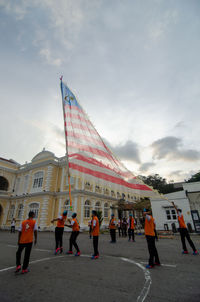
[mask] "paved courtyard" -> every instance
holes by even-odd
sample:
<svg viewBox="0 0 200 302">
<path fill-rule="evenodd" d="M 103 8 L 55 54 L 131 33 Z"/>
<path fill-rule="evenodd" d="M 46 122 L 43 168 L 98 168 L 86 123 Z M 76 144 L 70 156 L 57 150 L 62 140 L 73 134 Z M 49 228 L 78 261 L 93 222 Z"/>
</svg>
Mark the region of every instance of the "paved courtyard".
<svg viewBox="0 0 200 302">
<path fill-rule="evenodd" d="M 38 243 L 32 250 L 31 256 L 30 273 L 23 275 L 14 273 L 15 267 L 15 255 L 17 247 L 17 233 L 13 234 L 6 231 L 0 231 L 0 301 L 3 302 L 55 301 L 94 302 L 114 302 L 131 301 L 162 302 L 166 301 L 196 302 L 200 302 L 200 255 L 193 257 L 191 249 L 189 255 L 182 255 L 180 238 L 177 236 L 173 239 L 160 239 L 157 243 L 157 247 L 162 265 L 151 270 L 146 270 L 145 265 L 148 259 L 148 254 L 146 241 L 143 235 L 136 235 L 136 242 L 128 242 L 127 238 L 117 238 L 117 244 L 110 244 L 110 238 L 108 234 L 104 234 L 100 236 L 99 248 L 100 256 L 99 260 L 91 260 L 90 256 L 93 252 L 92 241 L 86 233 L 81 233 L 78 238 L 78 242 L 82 255 L 79 257 L 69 256 L 64 254 L 59 256 L 54 256 L 54 232 L 38 232 Z M 68 242 L 70 233 L 64 233 L 64 247 L 66 252 L 68 249 Z M 200 250 L 200 236 L 193 236 L 192 238 L 198 250 Z"/>
</svg>

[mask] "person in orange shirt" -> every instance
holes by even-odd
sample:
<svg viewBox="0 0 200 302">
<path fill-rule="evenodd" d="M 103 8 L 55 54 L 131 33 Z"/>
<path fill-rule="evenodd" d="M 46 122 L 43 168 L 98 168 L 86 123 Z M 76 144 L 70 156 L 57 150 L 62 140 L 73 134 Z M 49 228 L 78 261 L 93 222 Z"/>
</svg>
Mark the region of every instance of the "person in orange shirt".
<svg viewBox="0 0 200 302">
<path fill-rule="evenodd" d="M 111 214 L 111 218 L 109 224 L 110 233 L 111 239 L 110 243 L 116 243 L 116 222 L 114 216 L 114 214 Z"/>
<path fill-rule="evenodd" d="M 186 237 L 190 245 L 193 250 L 193 255 L 197 255 L 198 253 L 196 249 L 192 240 L 191 239 L 185 223 L 184 218 L 182 214 L 182 210 L 177 208 L 173 201 L 172 204 L 174 207 L 177 213 L 178 217 L 179 226 L 179 230 L 181 237 L 182 244 L 183 250 L 182 254 L 188 254 L 188 252 L 185 241 L 185 239 Z"/>
<path fill-rule="evenodd" d="M 135 226 L 135 221 L 132 214 L 129 214 L 128 225 L 128 232 L 129 240 L 127 241 L 131 241 L 131 237 L 132 237 L 132 241 L 135 242 L 135 236 L 134 232 Z"/>
<path fill-rule="evenodd" d="M 99 220 L 97 216 L 97 213 L 94 209 L 92 212 L 91 232 L 91 233 L 93 237 L 93 243 L 94 253 L 91 259 L 98 259 L 99 257 L 98 247 L 99 233 Z"/>
<path fill-rule="evenodd" d="M 53 223 L 55 221 L 57 221 L 57 225 L 55 229 L 55 238 L 56 244 L 55 253 L 53 254 L 57 255 L 58 252 L 62 253 L 63 251 L 63 239 L 64 225 L 67 218 L 67 211 L 65 210 L 62 215 L 57 218 L 54 219 L 50 222 Z"/>
<path fill-rule="evenodd" d="M 68 220 L 70 224 L 69 226 L 69 224 L 65 224 L 65 226 L 72 228 L 72 231 L 69 242 L 69 252 L 68 250 L 67 254 L 73 254 L 72 250 L 73 246 L 75 247 L 76 251 L 75 257 L 76 256 L 80 256 L 80 251 L 78 246 L 76 242 L 76 240 L 79 234 L 80 228 L 78 221 L 76 218 L 77 214 L 75 213 L 73 213 L 72 216 L 72 220 L 68 219 Z"/>
<path fill-rule="evenodd" d="M 160 266 L 160 262 L 157 250 L 155 244 L 155 230 L 154 232 L 155 226 L 155 221 L 151 215 L 151 211 L 147 209 L 144 209 L 143 211 L 143 215 L 145 218 L 145 224 L 144 229 L 148 247 L 149 253 L 150 254 L 149 263 L 149 264 L 145 267 L 149 269 L 154 267 L 156 265 Z"/>
<path fill-rule="evenodd" d="M 35 237 L 34 244 L 38 243 L 37 242 L 37 227 L 36 220 L 32 219 L 35 217 L 35 213 L 31 210 L 29 213 L 29 218 L 21 223 L 21 225 L 19 229 L 18 242 L 18 249 L 16 253 L 16 271 L 14 272 L 18 273 L 21 269 L 21 254 L 24 248 L 25 248 L 25 252 L 22 270 L 22 274 L 29 272 L 28 268 L 30 256 L 31 251 L 33 242 L 33 237 Z"/>
</svg>

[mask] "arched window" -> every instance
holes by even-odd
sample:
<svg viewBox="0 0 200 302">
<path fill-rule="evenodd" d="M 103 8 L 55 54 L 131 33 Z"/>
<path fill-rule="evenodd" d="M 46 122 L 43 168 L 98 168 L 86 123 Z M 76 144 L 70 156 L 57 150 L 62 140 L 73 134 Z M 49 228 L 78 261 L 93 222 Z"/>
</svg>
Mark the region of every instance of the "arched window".
<svg viewBox="0 0 200 302">
<path fill-rule="evenodd" d="M 70 210 L 70 200 L 66 200 L 64 204 L 64 209 L 68 211 Z"/>
<path fill-rule="evenodd" d="M 41 171 L 34 174 L 33 184 L 33 188 L 41 188 L 43 183 L 43 172 Z"/>
<path fill-rule="evenodd" d="M 88 200 L 85 201 L 84 210 L 84 216 L 85 218 L 89 218 L 90 216 L 90 209 L 91 205 L 90 207 L 90 201 Z"/>
<path fill-rule="evenodd" d="M 18 208 L 18 214 L 17 215 L 18 219 L 22 219 L 23 213 L 23 208 L 24 208 L 23 204 L 20 204 Z"/>
<path fill-rule="evenodd" d="M 108 214 L 109 210 L 109 206 L 108 203 L 105 203 L 104 206 L 104 216 L 106 219 L 109 215 L 109 212 Z"/>
<path fill-rule="evenodd" d="M 95 210 L 98 211 L 102 210 L 101 209 L 101 205 L 100 202 L 96 202 L 95 206 Z"/>
<path fill-rule="evenodd" d="M 35 214 L 35 218 L 38 218 L 39 210 L 39 204 L 37 203 L 31 203 L 29 206 L 29 210 L 34 212 Z"/>
<path fill-rule="evenodd" d="M 9 219 L 12 219 L 14 216 L 15 209 L 15 205 L 11 205 L 10 207 L 9 214 Z"/>
<path fill-rule="evenodd" d="M 8 189 L 8 184 L 9 186 L 7 179 L 2 176 L 0 176 L 0 190 L 5 191 L 9 190 Z"/>
</svg>

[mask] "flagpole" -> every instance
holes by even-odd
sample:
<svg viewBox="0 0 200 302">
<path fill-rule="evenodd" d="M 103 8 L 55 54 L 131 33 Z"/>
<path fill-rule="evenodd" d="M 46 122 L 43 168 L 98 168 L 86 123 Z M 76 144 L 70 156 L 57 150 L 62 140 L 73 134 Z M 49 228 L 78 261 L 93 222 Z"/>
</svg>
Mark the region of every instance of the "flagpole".
<svg viewBox="0 0 200 302">
<path fill-rule="evenodd" d="M 60 83 L 62 99 L 63 113 L 64 125 L 64 129 L 66 145 L 66 150 L 67 164 L 66 168 L 67 168 L 68 181 L 69 189 L 70 208 L 71 212 L 72 210 L 72 205 L 71 188 L 70 178 L 69 165 L 68 148 L 68 141 L 66 127 L 66 118 L 64 105 L 63 98 L 62 81 L 63 76 L 61 76 L 60 79 Z"/>
</svg>

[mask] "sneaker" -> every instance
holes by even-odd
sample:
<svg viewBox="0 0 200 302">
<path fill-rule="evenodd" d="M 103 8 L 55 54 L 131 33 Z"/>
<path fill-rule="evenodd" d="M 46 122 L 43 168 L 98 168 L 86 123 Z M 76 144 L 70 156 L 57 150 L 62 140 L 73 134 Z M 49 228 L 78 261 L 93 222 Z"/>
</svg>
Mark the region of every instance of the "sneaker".
<svg viewBox="0 0 200 302">
<path fill-rule="evenodd" d="M 99 257 L 99 255 L 95 255 L 97 256 L 93 255 L 91 258 L 92 260 L 100 258 Z"/>
<path fill-rule="evenodd" d="M 65 254 L 70 255 L 68 254 L 73 254 L 73 252 L 71 251 L 69 251 Z"/>
<path fill-rule="evenodd" d="M 21 273 L 24 274 L 29 272 L 29 270 L 27 269 L 23 269 Z"/>
<path fill-rule="evenodd" d="M 189 254 L 188 251 L 182 251 L 182 254 Z"/>
<path fill-rule="evenodd" d="M 147 270 L 148 269 L 152 269 L 154 267 L 151 265 L 146 265 Z"/>
<path fill-rule="evenodd" d="M 199 253 L 198 254 L 197 250 L 193 252 L 193 255 L 198 255 Z"/>
<path fill-rule="evenodd" d="M 80 254 L 80 251 L 76 253 L 75 256 L 80 256 L 81 252 Z"/>
<path fill-rule="evenodd" d="M 56 255 L 57 255 L 60 249 L 61 248 L 57 248 L 54 253 Z"/>
<path fill-rule="evenodd" d="M 18 273 L 21 269 L 21 265 L 18 265 L 16 268 L 15 273 Z"/>
<path fill-rule="evenodd" d="M 161 264 L 156 262 L 155 261 L 154 265 L 159 266 L 161 266 Z"/>
</svg>

